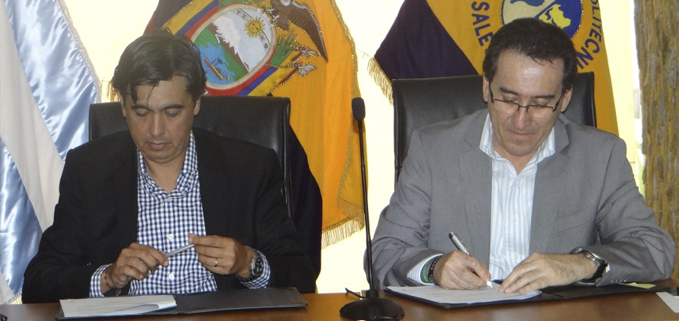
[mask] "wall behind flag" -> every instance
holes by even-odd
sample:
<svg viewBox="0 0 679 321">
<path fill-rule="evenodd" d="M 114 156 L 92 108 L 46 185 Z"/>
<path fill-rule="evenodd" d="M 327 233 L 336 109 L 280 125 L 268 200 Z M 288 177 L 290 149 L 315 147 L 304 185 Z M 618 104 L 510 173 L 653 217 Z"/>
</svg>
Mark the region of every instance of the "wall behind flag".
<svg viewBox="0 0 679 321">
<path fill-rule="evenodd" d="M 360 91 L 366 103 L 366 117 L 365 121 L 369 182 L 369 209 L 373 231 L 376 226 L 380 212 L 388 202 L 393 191 L 394 173 L 393 148 L 393 108 L 368 73 L 368 62 L 392 25 L 403 0 L 335 0 L 353 37 L 356 49 Z M 142 33 L 156 5 L 156 1 L 82 0 L 65 0 L 80 36 L 95 66 L 97 73 L 104 83 L 112 77 L 113 70 L 124 47 Z M 360 232 L 324 249 L 322 260 L 322 271 L 317 283 L 319 292 L 343 292 L 345 287 L 355 290 L 367 288 L 362 262 L 365 240 L 364 233 Z M 624 21 L 629 20 L 631 8 L 620 4 L 621 0 L 600 0 L 607 42 L 613 37 L 621 42 L 630 37 L 617 35 L 621 26 L 609 22 L 609 18 Z M 610 69 L 615 91 L 632 93 L 630 76 L 618 76 L 617 72 L 625 69 L 616 62 L 616 68 Z M 617 109 L 619 124 L 623 115 L 633 116 L 631 104 L 628 110 Z M 632 127 L 619 125 L 620 134 L 631 131 Z M 629 47 L 629 43 L 619 43 L 608 48 Z M 628 147 L 632 150 L 637 143 L 628 141 Z M 609 50 L 609 55 L 616 54 L 615 50 Z M 616 106 L 620 104 L 616 95 Z M 348 113 L 352 109 L 346 106 Z"/>
<path fill-rule="evenodd" d="M 130 1 L 90 0 L 85 1 L 77 0 L 63 0 L 67 6 L 81 40 L 84 44 L 102 84 L 102 101 L 108 101 L 109 94 L 107 87 L 119 58 L 125 46 L 142 34 L 157 4 L 156 1 Z"/>
</svg>

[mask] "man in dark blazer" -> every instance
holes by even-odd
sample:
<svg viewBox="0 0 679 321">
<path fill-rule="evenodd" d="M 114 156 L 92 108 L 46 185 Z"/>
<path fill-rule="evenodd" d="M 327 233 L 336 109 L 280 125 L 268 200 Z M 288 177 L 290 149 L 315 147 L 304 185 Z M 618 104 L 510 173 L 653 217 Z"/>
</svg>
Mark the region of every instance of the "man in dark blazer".
<svg viewBox="0 0 679 321">
<path fill-rule="evenodd" d="M 303 292 L 314 292 L 316 275 L 307 256 L 302 249 L 281 194 L 283 177 L 274 151 L 248 143 L 223 138 L 209 132 L 192 127 L 193 117 L 200 111 L 200 99 L 205 89 L 205 78 L 199 54 L 188 39 L 162 31 L 142 36 L 126 47 L 111 82 L 122 99 L 122 110 L 130 131 L 114 134 L 86 144 L 69 152 L 60 184 L 60 198 L 55 210 L 54 224 L 43 233 L 38 253 L 26 269 L 23 293 L 23 302 L 56 301 L 60 299 L 126 294 L 191 293 L 241 288 L 296 287 Z M 173 256 L 169 253 L 188 244 L 189 248 Z"/>
<path fill-rule="evenodd" d="M 498 290 L 504 292 L 523 292 L 578 282 L 594 285 L 639 281 L 643 282 L 669 278 L 672 272 L 676 248 L 670 236 L 658 226 L 653 211 L 646 204 L 635 183 L 623 141 L 614 135 L 573 123 L 560 114 L 566 110 L 571 96 L 576 70 L 576 53 L 568 36 L 558 27 L 529 18 L 516 20 L 504 26 L 492 37 L 484 62 L 483 98 L 489 108 L 463 118 L 430 125 L 413 132 L 407 158 L 390 202 L 381 214 L 373 241 L 373 254 L 376 277 L 382 286 L 435 284 L 452 289 L 474 289 L 484 287 L 489 279 L 504 280 Z M 448 238 L 453 231 L 460 241 L 455 244 Z"/>
</svg>

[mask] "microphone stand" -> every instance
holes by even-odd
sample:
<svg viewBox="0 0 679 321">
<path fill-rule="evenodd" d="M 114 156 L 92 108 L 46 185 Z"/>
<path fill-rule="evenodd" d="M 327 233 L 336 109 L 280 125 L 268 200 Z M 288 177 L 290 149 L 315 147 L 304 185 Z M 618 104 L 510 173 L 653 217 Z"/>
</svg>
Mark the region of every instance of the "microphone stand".
<svg viewBox="0 0 679 321">
<path fill-rule="evenodd" d="M 353 115 L 357 122 L 359 138 L 361 163 L 362 185 L 363 190 L 364 212 L 368 267 L 367 275 L 370 288 L 367 292 L 365 298 L 344 305 L 340 310 L 340 315 L 346 318 L 357 320 L 399 320 L 403 318 L 404 312 L 401 306 L 392 300 L 380 298 L 375 283 L 373 276 L 374 272 L 372 254 L 368 206 L 366 177 L 364 151 L 363 128 L 363 120 L 365 116 L 365 105 L 362 98 L 354 98 L 352 101 L 352 107 Z"/>
</svg>

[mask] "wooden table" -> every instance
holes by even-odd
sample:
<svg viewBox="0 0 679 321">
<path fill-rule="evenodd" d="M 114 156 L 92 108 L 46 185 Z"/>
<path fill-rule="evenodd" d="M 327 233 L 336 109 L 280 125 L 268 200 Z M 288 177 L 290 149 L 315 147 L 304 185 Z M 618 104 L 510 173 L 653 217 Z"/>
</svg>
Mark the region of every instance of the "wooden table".
<svg viewBox="0 0 679 321">
<path fill-rule="evenodd" d="M 468 320 L 547 320 L 679 320 L 679 314 L 673 313 L 655 293 L 615 295 L 575 300 L 526 303 L 514 303 L 502 305 L 446 310 L 387 294 L 380 294 L 399 303 L 405 311 L 404 320 L 453 320 L 457 321 Z M 340 308 L 349 302 L 354 301 L 355 297 L 341 293 L 332 294 L 303 294 L 309 305 L 305 308 L 269 310 L 220 312 L 189 315 L 133 317 L 134 321 L 153 320 L 187 320 L 282 321 L 291 320 L 300 321 L 308 320 L 319 321 L 346 320 L 339 315 Z M 0 305 L 0 313 L 7 315 L 10 321 L 52 320 L 59 309 L 59 303 L 47 303 L 43 304 Z M 677 282 L 663 281 L 658 284 L 676 286 Z M 103 320 L 121 320 L 117 318 L 110 319 Z"/>
</svg>

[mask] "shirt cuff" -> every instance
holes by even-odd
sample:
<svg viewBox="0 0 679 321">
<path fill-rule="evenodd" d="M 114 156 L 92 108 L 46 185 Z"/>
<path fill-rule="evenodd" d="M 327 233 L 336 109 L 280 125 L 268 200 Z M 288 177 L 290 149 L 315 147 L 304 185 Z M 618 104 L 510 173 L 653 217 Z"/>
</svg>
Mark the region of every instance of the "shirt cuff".
<svg viewBox="0 0 679 321">
<path fill-rule="evenodd" d="M 101 292 L 101 277 L 103 273 L 111 264 L 107 264 L 107 265 L 100 266 L 93 274 L 91 277 L 89 293 L 89 297 L 104 297 L 104 296 Z"/>
<path fill-rule="evenodd" d="M 259 289 L 268 287 L 269 282 L 271 273 L 270 266 L 267 259 L 262 253 L 255 249 L 252 250 L 255 251 L 259 254 L 263 261 L 263 271 L 261 275 L 253 280 L 247 281 L 240 281 L 243 285 L 250 289 Z"/>
<path fill-rule="evenodd" d="M 424 272 L 425 267 L 428 267 L 428 262 L 441 255 L 439 253 L 438 255 L 434 255 L 427 258 L 423 260 L 416 265 L 408 272 L 407 276 L 408 280 L 412 281 L 419 285 L 433 285 L 434 283 L 429 282 L 425 282 L 421 275 L 428 273 L 428 269 Z"/>
</svg>

